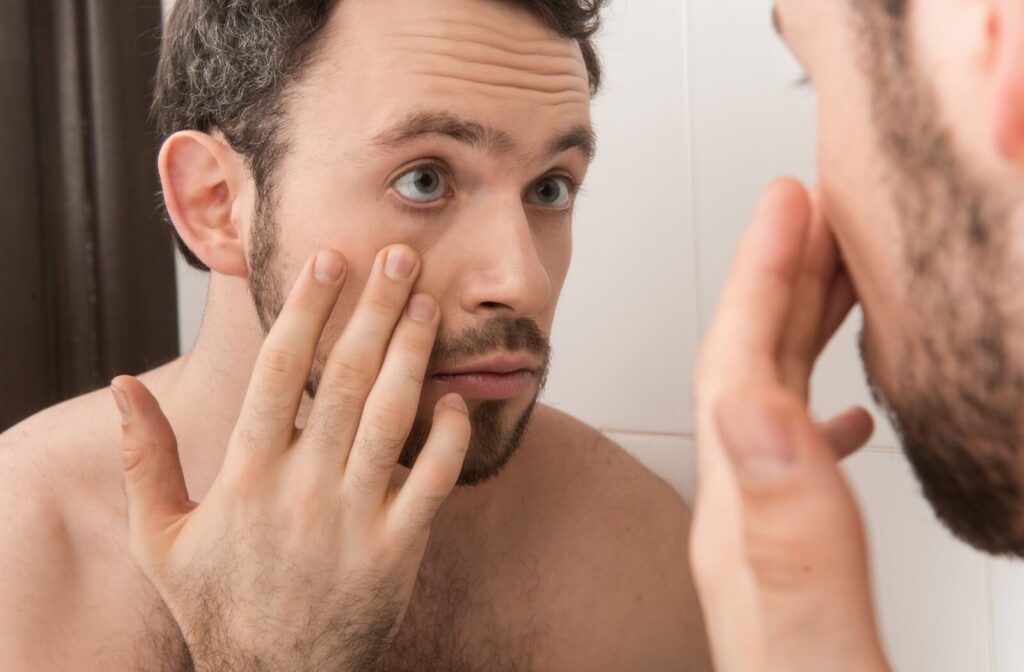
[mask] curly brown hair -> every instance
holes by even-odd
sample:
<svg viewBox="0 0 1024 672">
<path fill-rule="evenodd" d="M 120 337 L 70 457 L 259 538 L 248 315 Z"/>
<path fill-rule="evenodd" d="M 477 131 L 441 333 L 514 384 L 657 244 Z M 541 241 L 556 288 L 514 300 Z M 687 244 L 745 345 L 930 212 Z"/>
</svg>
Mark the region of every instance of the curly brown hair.
<svg viewBox="0 0 1024 672">
<path fill-rule="evenodd" d="M 287 89 L 300 78 L 315 52 L 327 21 L 338 0 L 177 0 L 168 18 L 163 38 L 152 110 L 159 132 L 165 137 L 182 130 L 220 131 L 234 150 L 246 158 L 254 179 L 261 202 L 269 197 L 274 169 L 286 147 L 279 131 Z M 496 0 L 528 9 L 559 35 L 579 42 L 588 72 L 592 95 L 601 84 L 601 67 L 592 38 L 600 27 L 600 11 L 609 0 Z M 171 226 L 175 244 L 190 265 L 201 270 L 209 270 L 184 243 Z"/>
</svg>

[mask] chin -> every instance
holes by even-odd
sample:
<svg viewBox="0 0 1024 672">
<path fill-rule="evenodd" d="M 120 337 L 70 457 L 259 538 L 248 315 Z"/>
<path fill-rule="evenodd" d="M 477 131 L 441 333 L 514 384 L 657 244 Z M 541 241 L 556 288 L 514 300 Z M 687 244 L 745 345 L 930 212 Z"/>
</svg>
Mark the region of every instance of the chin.
<svg viewBox="0 0 1024 672">
<path fill-rule="evenodd" d="M 885 411 L 900 438 L 901 446 L 935 514 L 956 537 L 982 552 L 1019 558 L 1024 557 L 1024 463 L 1019 454 L 1024 445 L 1024 422 L 1018 420 L 1017 405 L 1024 396 L 1024 376 L 1009 366 L 993 378 L 974 362 L 977 353 L 963 359 L 943 358 L 941 364 L 929 355 L 934 349 L 927 335 L 903 348 L 902 367 L 893 377 L 879 367 L 880 358 L 890 354 L 881 348 L 898 346 L 891 341 L 879 344 L 861 333 L 861 353 L 874 399 Z"/>
</svg>

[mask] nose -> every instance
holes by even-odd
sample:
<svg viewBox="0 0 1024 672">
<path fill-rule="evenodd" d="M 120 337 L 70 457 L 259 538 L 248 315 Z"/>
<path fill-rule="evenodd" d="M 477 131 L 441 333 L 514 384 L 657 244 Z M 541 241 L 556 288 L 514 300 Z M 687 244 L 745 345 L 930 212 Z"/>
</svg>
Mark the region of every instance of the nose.
<svg viewBox="0 0 1024 672">
<path fill-rule="evenodd" d="M 505 312 L 517 317 L 529 317 L 538 314 L 551 298 L 551 278 L 539 254 L 533 230 L 520 199 L 491 208 L 466 224 L 471 227 L 464 239 L 467 243 L 466 252 L 472 260 L 464 277 L 459 298 L 463 310 L 472 313 Z"/>
</svg>

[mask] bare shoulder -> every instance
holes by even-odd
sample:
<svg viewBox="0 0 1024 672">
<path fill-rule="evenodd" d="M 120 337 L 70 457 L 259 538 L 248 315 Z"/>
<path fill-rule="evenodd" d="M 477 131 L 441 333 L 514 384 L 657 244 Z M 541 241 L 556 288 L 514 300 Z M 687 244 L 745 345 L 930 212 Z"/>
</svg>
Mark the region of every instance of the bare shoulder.
<svg viewBox="0 0 1024 672">
<path fill-rule="evenodd" d="M 547 482 L 544 490 L 554 492 L 547 511 L 559 511 L 555 525 L 562 540 L 558 547 L 566 561 L 564 586 L 573 596 L 564 601 L 568 609 L 589 615 L 581 627 L 589 631 L 577 633 L 584 641 L 609 643 L 609 651 L 593 645 L 593 669 L 711 670 L 702 615 L 688 568 L 688 543 L 691 514 L 687 504 L 671 486 L 598 430 L 554 409 L 541 408 L 537 414 L 535 455 L 541 467 L 532 477 Z M 571 622 L 572 614 L 565 613 L 565 622 Z"/>
<path fill-rule="evenodd" d="M 127 553 L 123 490 L 120 483 L 119 422 L 107 391 L 102 389 L 42 411 L 0 435 L 0 670 L 76 670 L 113 669 L 111 665 L 127 666 L 145 632 L 137 624 L 153 618 L 152 614 L 112 609 L 111 604 L 146 604 L 147 589 Z"/>
<path fill-rule="evenodd" d="M 601 520 L 613 522 L 632 522 L 639 518 L 647 519 L 654 513 L 656 518 L 677 526 L 689 527 L 690 511 L 684 500 L 666 481 L 643 465 L 621 446 L 598 430 L 567 414 L 548 407 L 538 407 L 530 437 L 539 444 L 536 450 L 545 472 L 552 474 L 573 473 L 571 481 L 560 485 L 560 491 L 573 493 L 573 500 L 601 507 L 605 515 Z"/>
</svg>

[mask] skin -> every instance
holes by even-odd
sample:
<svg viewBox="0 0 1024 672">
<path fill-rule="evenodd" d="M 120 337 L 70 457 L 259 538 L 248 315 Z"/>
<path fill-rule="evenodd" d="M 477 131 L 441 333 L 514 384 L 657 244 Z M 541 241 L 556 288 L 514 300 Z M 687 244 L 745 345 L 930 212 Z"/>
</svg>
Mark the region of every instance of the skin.
<svg viewBox="0 0 1024 672">
<path fill-rule="evenodd" d="M 919 338 L 912 321 L 900 319 L 910 280 L 897 210 L 879 183 L 885 161 L 874 132 L 869 81 L 860 61 L 862 45 L 848 4 L 779 0 L 777 19 L 783 38 L 806 69 L 818 92 L 820 197 L 814 200 L 802 185 L 784 179 L 770 186 L 738 251 L 715 321 L 701 350 L 697 382 L 700 486 L 692 535 L 691 560 L 707 619 L 716 668 L 724 671 L 798 670 L 888 670 L 872 607 L 863 528 L 855 502 L 835 462 L 867 441 L 871 421 L 859 408 L 824 426 L 817 425 L 807 409 L 807 381 L 818 354 L 858 296 L 864 308 L 871 373 L 881 388 L 892 388 L 900 373 L 901 344 Z M 959 154 L 991 186 L 1019 191 L 1024 185 L 1024 12 L 1015 2 L 940 0 L 909 5 L 913 58 L 929 72 L 943 121 Z M 946 272 L 954 277 L 964 260 L 955 258 Z"/>
<path fill-rule="evenodd" d="M 543 148 L 569 125 L 590 126 L 585 69 L 575 43 L 557 38 L 526 12 L 483 0 L 442 3 L 347 0 L 332 18 L 323 53 L 292 96 L 288 111 L 290 149 L 279 170 L 276 218 L 283 232 L 276 267 L 283 295 L 293 287 L 305 328 L 288 319 L 269 348 L 247 292 L 256 189 L 243 161 L 214 134 L 179 133 L 166 141 L 159 162 L 168 209 L 183 240 L 214 272 L 197 346 L 187 356 L 133 379 L 117 379 L 131 409 L 125 428 L 107 390 L 87 395 L 41 413 L 0 437 L 0 512 L 0 667 L 6 670 L 185 669 L 184 644 L 194 645 L 198 667 L 272 659 L 294 670 L 288 651 L 313 651 L 301 660 L 350 664 L 351 646 L 332 652 L 333 643 L 394 641 L 384 649 L 383 669 L 421 669 L 425 661 L 441 669 L 710 669 L 699 606 L 684 567 L 689 514 L 676 493 L 593 429 L 549 408 L 538 407 L 528 437 L 501 476 L 478 487 L 449 490 L 464 443 L 465 417 L 428 383 L 418 404 L 399 368 L 422 366 L 432 332 L 455 335 L 495 314 L 532 318 L 548 332 L 571 254 L 570 216 L 525 201 L 530 186 L 553 171 L 582 181 L 588 160 L 577 148 L 548 157 Z M 368 141 L 406 115 L 414 103 L 501 128 L 518 141 L 514 151 L 499 156 L 435 135 L 383 152 Z M 380 466 L 394 455 L 395 439 L 359 441 L 391 399 L 402 421 L 436 411 L 448 420 L 434 428 L 439 459 L 384 477 Z M 429 215 L 411 215 L 388 186 L 399 171 L 422 157 L 442 158 L 455 175 L 454 195 Z M 316 404 L 294 395 L 302 366 L 337 367 L 346 343 L 378 352 L 361 360 L 373 380 L 326 376 Z M 327 288 L 310 277 L 310 258 L 328 249 L 346 259 L 345 278 Z M 380 251 L 397 245 L 417 260 L 413 280 L 382 280 Z M 389 616 L 382 639 L 365 619 L 345 632 L 329 624 L 350 619 L 356 599 L 324 599 L 340 592 L 363 599 L 375 616 Z M 400 318 L 410 294 L 430 297 L 438 311 L 428 324 Z M 219 610 L 196 602 L 194 587 L 211 585 L 237 609 Z M 305 582 L 273 563 L 275 558 L 302 558 Z M 229 536 L 259 510 L 259 535 Z M 375 315 L 381 324 L 363 339 L 354 325 Z M 338 487 L 376 496 L 335 499 Z M 294 626 L 311 615 L 310 600 L 317 606 L 314 629 Z M 354 403 L 337 403 L 344 390 L 360 390 Z M 515 416 L 530 402 L 525 393 L 508 411 Z M 353 479 L 357 463 L 378 475 Z M 282 620 L 280 628 L 265 628 L 267 612 Z M 284 432 L 290 413 L 302 434 Z M 346 461 L 343 474 L 322 466 Z M 324 527 L 324 518 L 349 522 Z"/>
</svg>

